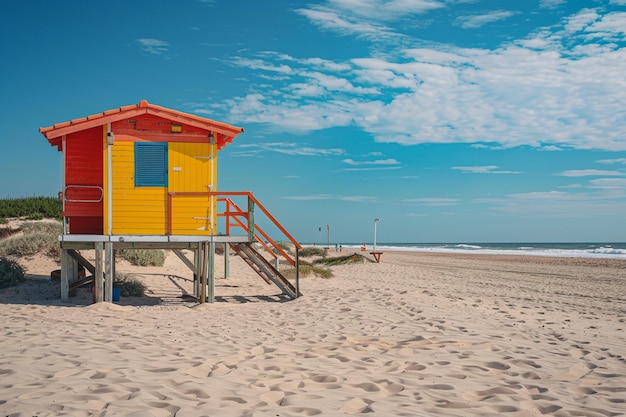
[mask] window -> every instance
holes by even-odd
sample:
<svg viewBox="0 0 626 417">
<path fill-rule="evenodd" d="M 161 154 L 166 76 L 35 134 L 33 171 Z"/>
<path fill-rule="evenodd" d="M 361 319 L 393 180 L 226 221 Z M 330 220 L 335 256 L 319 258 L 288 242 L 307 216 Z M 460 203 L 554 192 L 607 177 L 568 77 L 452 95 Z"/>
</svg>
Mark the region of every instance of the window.
<svg viewBox="0 0 626 417">
<path fill-rule="evenodd" d="M 167 143 L 147 143 L 137 142 L 135 145 L 135 187 L 167 187 Z"/>
</svg>

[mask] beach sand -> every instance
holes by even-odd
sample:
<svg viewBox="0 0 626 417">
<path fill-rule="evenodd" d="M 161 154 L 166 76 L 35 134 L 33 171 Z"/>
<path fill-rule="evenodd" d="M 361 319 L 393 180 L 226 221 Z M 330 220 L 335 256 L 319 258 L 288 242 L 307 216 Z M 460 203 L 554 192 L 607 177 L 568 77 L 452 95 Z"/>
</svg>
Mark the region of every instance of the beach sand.
<svg viewBox="0 0 626 417">
<path fill-rule="evenodd" d="M 22 261 L 31 277 L 28 283 L 0 291 L 0 416 L 314 416 L 364 415 L 373 416 L 626 416 L 626 260 L 525 257 L 480 255 L 445 255 L 385 252 L 380 262 L 333 266 L 334 278 L 302 278 L 302 298 L 286 302 L 275 286 L 268 286 L 238 258 L 231 258 L 229 279 L 223 279 L 223 257 L 216 255 L 216 304 L 198 305 L 181 300 L 182 291 L 191 291 L 191 272 L 170 253 L 163 268 L 136 268 L 120 261 L 118 271 L 138 272 L 152 292 L 145 299 L 123 298 L 119 304 L 102 303 L 90 306 L 91 294 L 85 290 L 65 305 L 59 301 L 58 284 L 51 284 L 48 273 L 59 265 L 39 257 Z"/>
</svg>

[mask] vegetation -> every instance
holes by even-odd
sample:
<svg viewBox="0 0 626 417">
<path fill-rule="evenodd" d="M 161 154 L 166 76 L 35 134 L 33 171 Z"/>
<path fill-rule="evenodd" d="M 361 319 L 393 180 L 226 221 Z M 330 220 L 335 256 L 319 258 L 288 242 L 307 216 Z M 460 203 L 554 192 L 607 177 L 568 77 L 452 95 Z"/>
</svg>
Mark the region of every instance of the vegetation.
<svg viewBox="0 0 626 417">
<path fill-rule="evenodd" d="M 165 251 L 158 249 L 125 249 L 120 251 L 119 250 L 119 255 L 124 259 L 128 260 L 132 265 L 141 266 L 155 266 L 159 267 L 164 265 L 165 257 Z"/>
<path fill-rule="evenodd" d="M 295 255 L 295 248 L 293 244 L 289 242 L 281 241 L 277 242 L 276 241 L 277 246 L 287 253 L 293 256 Z M 278 250 L 274 250 L 275 253 L 278 253 Z"/>
<path fill-rule="evenodd" d="M 313 246 L 314 247 L 308 246 L 310 247 L 304 247 L 300 252 L 300 256 L 303 257 L 321 256 L 324 257 L 327 255 L 327 250 L 326 248 Z"/>
<path fill-rule="evenodd" d="M 20 231 L 22 231 L 23 235 L 0 241 L 0 256 L 10 256 L 27 257 L 42 253 L 60 261 L 60 248 L 58 240 L 58 235 L 62 233 L 62 224 L 59 222 L 27 222 L 20 227 Z"/>
<path fill-rule="evenodd" d="M 19 232 L 19 229 L 8 227 L 0 227 L 0 239 L 4 239 L 9 237 Z"/>
<path fill-rule="evenodd" d="M 317 266 L 305 261 L 301 260 L 299 262 L 299 276 L 302 278 L 307 277 L 312 275 L 323 278 L 331 278 L 333 275 L 332 269 L 319 266 Z M 295 268 L 285 262 L 286 267 L 281 269 L 281 272 L 286 278 L 291 279 L 295 279 Z"/>
<path fill-rule="evenodd" d="M 316 264 L 323 264 L 328 266 L 332 266 L 348 264 L 369 262 L 373 263 L 374 261 L 362 255 L 355 253 L 349 255 L 337 257 L 327 258 L 318 259 L 313 262 Z"/>
<path fill-rule="evenodd" d="M 61 222 L 54 221 L 40 222 L 36 222 L 26 222 L 21 225 L 19 229 L 21 231 L 25 234 L 31 234 L 40 233 L 49 234 L 53 234 L 57 236 L 63 233 L 63 226 Z"/>
<path fill-rule="evenodd" d="M 14 198 L 6 199 L 0 199 L 0 224 L 4 218 L 6 223 L 6 218 L 26 218 L 30 220 L 40 220 L 44 218 L 62 219 L 62 204 L 57 197 L 41 197 Z"/>
<path fill-rule="evenodd" d="M 17 285 L 25 280 L 25 272 L 23 268 L 15 261 L 4 258 L 0 258 L 0 289 L 9 287 Z"/>
<path fill-rule="evenodd" d="M 146 288 L 145 284 L 135 277 L 131 275 L 123 274 L 116 274 L 114 285 L 115 288 L 120 288 L 120 295 L 123 297 L 143 297 L 145 294 L 147 288 Z"/>
</svg>

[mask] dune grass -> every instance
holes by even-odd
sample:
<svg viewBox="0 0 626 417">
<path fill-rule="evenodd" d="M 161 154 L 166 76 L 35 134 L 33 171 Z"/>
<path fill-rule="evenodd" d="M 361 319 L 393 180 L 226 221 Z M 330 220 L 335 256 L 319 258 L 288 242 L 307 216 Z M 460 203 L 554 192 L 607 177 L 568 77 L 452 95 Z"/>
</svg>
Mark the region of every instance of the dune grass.
<svg viewBox="0 0 626 417">
<path fill-rule="evenodd" d="M 362 255 L 357 253 L 352 254 L 338 257 L 333 257 L 317 259 L 312 262 L 315 264 L 321 264 L 329 266 L 343 265 L 347 264 L 362 263 L 368 262 L 369 263 L 373 263 L 374 261 Z"/>
<path fill-rule="evenodd" d="M 138 266 L 155 266 L 160 267 L 164 265 L 165 257 L 165 251 L 158 249 L 125 249 L 118 252 L 120 257 L 128 261 L 133 265 Z"/>
<path fill-rule="evenodd" d="M 62 233 L 62 223 L 51 221 L 49 222 L 26 222 L 18 229 L 24 234 L 17 236 L 13 236 L 0 241 L 0 256 L 30 257 L 40 253 L 53 258 L 58 261 L 60 260 L 60 247 L 58 239 L 58 235 Z"/>
</svg>

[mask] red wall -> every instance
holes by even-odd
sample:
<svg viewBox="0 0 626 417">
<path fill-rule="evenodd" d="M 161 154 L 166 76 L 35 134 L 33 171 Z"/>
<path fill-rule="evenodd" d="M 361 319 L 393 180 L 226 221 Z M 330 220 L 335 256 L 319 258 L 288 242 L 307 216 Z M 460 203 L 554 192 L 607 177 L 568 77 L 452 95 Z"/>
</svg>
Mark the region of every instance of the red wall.
<svg viewBox="0 0 626 417">
<path fill-rule="evenodd" d="M 94 186 L 103 187 L 103 152 L 104 148 L 103 127 L 101 126 L 68 135 L 66 139 L 65 150 L 66 165 L 65 170 L 65 216 L 69 217 L 70 233 L 75 234 L 103 234 L 103 202 L 74 202 L 66 200 L 97 200 L 101 198 L 101 190 L 96 188 L 84 188 L 71 186 Z"/>
</svg>

